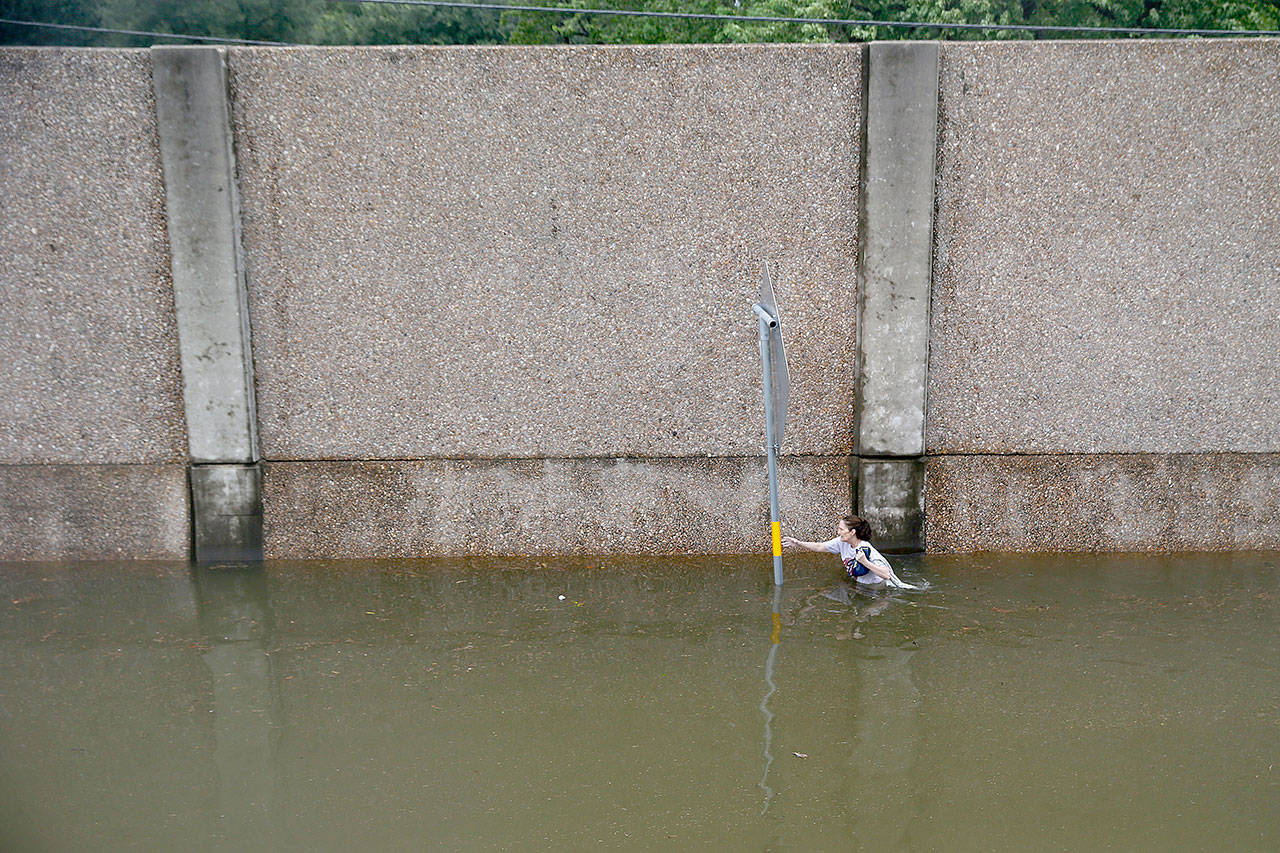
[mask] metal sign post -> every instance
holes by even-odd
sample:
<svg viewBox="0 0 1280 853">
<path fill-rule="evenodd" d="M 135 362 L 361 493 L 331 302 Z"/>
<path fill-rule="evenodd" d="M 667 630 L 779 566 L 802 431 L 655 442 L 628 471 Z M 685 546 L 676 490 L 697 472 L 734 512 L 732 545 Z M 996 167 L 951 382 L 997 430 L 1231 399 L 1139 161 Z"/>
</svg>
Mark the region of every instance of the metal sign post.
<svg viewBox="0 0 1280 853">
<path fill-rule="evenodd" d="M 775 585 L 781 586 L 783 581 L 779 502 L 777 479 L 777 455 L 783 437 L 789 385 L 789 374 L 781 332 L 780 318 L 767 265 L 762 269 L 762 282 L 759 300 L 751 308 L 758 318 L 759 336 L 763 374 L 763 389 L 765 406 L 767 454 L 770 498 L 770 514 L 773 550 Z"/>
</svg>

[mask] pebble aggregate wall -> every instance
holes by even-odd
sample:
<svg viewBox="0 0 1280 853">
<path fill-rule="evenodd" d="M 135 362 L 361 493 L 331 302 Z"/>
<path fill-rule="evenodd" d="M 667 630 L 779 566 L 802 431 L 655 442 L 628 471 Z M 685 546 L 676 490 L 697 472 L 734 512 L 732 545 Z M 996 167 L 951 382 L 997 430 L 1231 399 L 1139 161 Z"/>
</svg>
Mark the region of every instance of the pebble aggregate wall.
<svg viewBox="0 0 1280 853">
<path fill-rule="evenodd" d="M 1273 455 L 1280 450 L 1280 423 L 1273 411 L 1280 387 L 1280 41 L 1170 41 L 944 45 L 941 68 L 938 197 L 927 430 L 927 539 L 930 550 L 1037 550 L 1274 547 L 1280 477 Z M 1196 518 L 1216 519 L 1228 506 L 1241 522 L 1196 524 Z M 1070 454 L 1054 458 L 1002 458 L 1007 454 Z M 1096 456 L 1137 452 L 1174 457 Z"/>
<path fill-rule="evenodd" d="M 831 516 L 847 507 L 856 365 L 854 334 L 863 48 L 836 46 L 228 50 L 264 468 L 264 518 L 267 556 L 400 556 L 472 552 L 762 551 L 767 548 L 762 419 L 755 327 L 748 312 L 763 260 L 772 260 L 792 364 L 793 393 L 783 463 L 783 526 L 803 536 L 824 536 Z M 936 233 L 925 448 L 926 539 L 930 550 L 1038 550 L 1280 547 L 1280 427 L 1271 413 L 1280 382 L 1280 41 L 942 45 Z M 5 296 L 0 339 L 0 559 L 188 556 L 190 531 L 186 438 L 148 52 L 8 49 L 0 52 L 0 280 Z"/>
<path fill-rule="evenodd" d="M 230 62 L 263 456 L 270 460 L 758 455 L 764 446 L 759 357 L 751 310 L 764 260 L 771 260 L 792 359 L 792 411 L 784 453 L 847 455 L 852 419 L 861 47 L 716 47 L 232 50 Z"/>
<path fill-rule="evenodd" d="M 784 453 L 805 455 L 793 468 L 806 473 L 785 498 L 789 527 L 817 536 L 846 508 L 856 366 L 854 326 L 862 49 L 848 46 L 631 48 L 231 50 L 230 69 L 263 456 L 267 556 L 600 551 L 750 551 L 768 547 L 758 347 L 750 309 L 763 261 L 771 261 L 791 355 L 792 402 Z"/>
<path fill-rule="evenodd" d="M 132 465 L 39 465 L 0 465 L 0 560 L 77 560 L 186 559 L 190 552 L 190 504 L 186 467 L 182 464 Z"/>
<path fill-rule="evenodd" d="M 5 307 L 0 316 L 0 461 L 4 463 L 149 463 L 186 461 L 185 433 L 159 158 L 147 51 L 89 51 L 11 48 L 0 51 L 0 215 L 0 278 Z"/>
<path fill-rule="evenodd" d="M 4 307 L 0 319 L 0 559 L 129 557 L 180 558 L 189 554 L 185 491 L 186 440 L 148 52 L 136 50 L 5 49 L 0 52 L 0 281 Z"/>
<path fill-rule="evenodd" d="M 1280 550 L 1280 454 L 1046 454 L 997 456 L 987 455 L 930 457 L 926 473 L 927 529 L 945 534 L 930 542 L 932 551 L 1025 551 Z"/>
<path fill-rule="evenodd" d="M 413 462 L 341 462 L 269 463 L 264 466 L 264 536 L 267 557 L 390 557 L 432 554 L 738 553 L 751 550 L 767 553 L 768 485 L 762 464 L 750 456 L 682 459 L 474 460 L 429 460 Z M 849 506 L 847 462 L 843 458 L 783 457 L 780 466 L 782 512 L 807 536 L 827 537 L 833 509 Z"/>
<path fill-rule="evenodd" d="M 942 56 L 938 207 L 927 451 L 986 453 L 1274 452 L 1280 449 L 1280 422 L 1272 406 L 1280 391 L 1280 41 L 1163 41 L 945 46 Z"/>
</svg>

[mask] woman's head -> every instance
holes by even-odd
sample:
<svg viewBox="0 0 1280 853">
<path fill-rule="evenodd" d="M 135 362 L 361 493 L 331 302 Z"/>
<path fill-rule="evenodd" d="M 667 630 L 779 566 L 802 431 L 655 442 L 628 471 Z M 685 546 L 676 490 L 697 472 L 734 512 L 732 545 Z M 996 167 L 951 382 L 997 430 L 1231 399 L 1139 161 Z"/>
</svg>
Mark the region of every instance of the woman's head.
<svg viewBox="0 0 1280 853">
<path fill-rule="evenodd" d="M 838 534 L 841 539 L 845 539 L 846 535 L 850 535 L 858 540 L 870 541 L 871 533 L 869 523 L 860 516 L 851 514 L 841 518 L 838 523 Z"/>
</svg>

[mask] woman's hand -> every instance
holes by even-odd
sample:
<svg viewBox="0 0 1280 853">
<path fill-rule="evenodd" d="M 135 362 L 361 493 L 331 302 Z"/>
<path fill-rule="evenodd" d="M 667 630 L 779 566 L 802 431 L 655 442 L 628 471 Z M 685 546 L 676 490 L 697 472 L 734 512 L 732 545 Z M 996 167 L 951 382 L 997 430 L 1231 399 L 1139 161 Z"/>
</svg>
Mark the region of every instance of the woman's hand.
<svg viewBox="0 0 1280 853">
<path fill-rule="evenodd" d="M 786 536 L 781 539 L 782 543 L 791 546 L 814 552 L 821 552 L 824 550 L 823 543 L 802 541 L 790 536 Z"/>
<path fill-rule="evenodd" d="M 877 564 L 866 558 L 863 553 L 857 552 L 855 556 L 856 561 L 868 569 L 873 574 L 887 581 L 891 579 L 893 575 L 891 570 Z"/>
</svg>

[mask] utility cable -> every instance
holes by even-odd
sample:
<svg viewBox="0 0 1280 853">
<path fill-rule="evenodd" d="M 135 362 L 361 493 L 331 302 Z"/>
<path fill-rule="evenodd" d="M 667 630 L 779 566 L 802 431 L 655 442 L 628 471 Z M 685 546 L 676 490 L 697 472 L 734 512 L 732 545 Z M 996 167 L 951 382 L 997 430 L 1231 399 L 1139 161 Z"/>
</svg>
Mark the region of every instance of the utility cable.
<svg viewBox="0 0 1280 853">
<path fill-rule="evenodd" d="M 774 16 L 724 15 L 707 13 L 585 8 L 461 2 L 457 0 L 328 0 L 335 3 L 453 8 L 486 11 L 505 11 L 700 20 L 751 23 L 786 23 L 910 29 L 1084 33 L 1119 35 L 1168 35 L 1233 37 L 1280 36 L 1280 30 L 1245 30 L 1109 27 L 1014 24 L 984 24 L 949 22 L 899 21 Z M 119 29 L 0 18 L 0 24 L 143 37 L 177 39 L 201 42 L 269 46 L 299 46 L 295 43 Z"/>
<path fill-rule="evenodd" d="M 707 13 L 585 8 L 462 2 L 458 0 L 328 0 L 338 3 L 454 8 L 493 11 L 508 11 L 704 20 L 751 23 L 788 23 L 923 29 L 956 29 L 965 30 L 1093 33 L 1142 35 L 1255 36 L 1280 36 L 1280 31 L 1201 29 L 1110 27 L 1014 24 L 984 24 L 941 22 L 895 21 L 771 16 L 727 15 Z"/>
<path fill-rule="evenodd" d="M 4 24 L 55 29 L 159 38 L 181 39 L 204 42 L 275 46 L 297 46 L 284 42 L 241 39 L 233 38 L 139 31 L 53 23 L 0 18 L 0 24 Z"/>
</svg>

